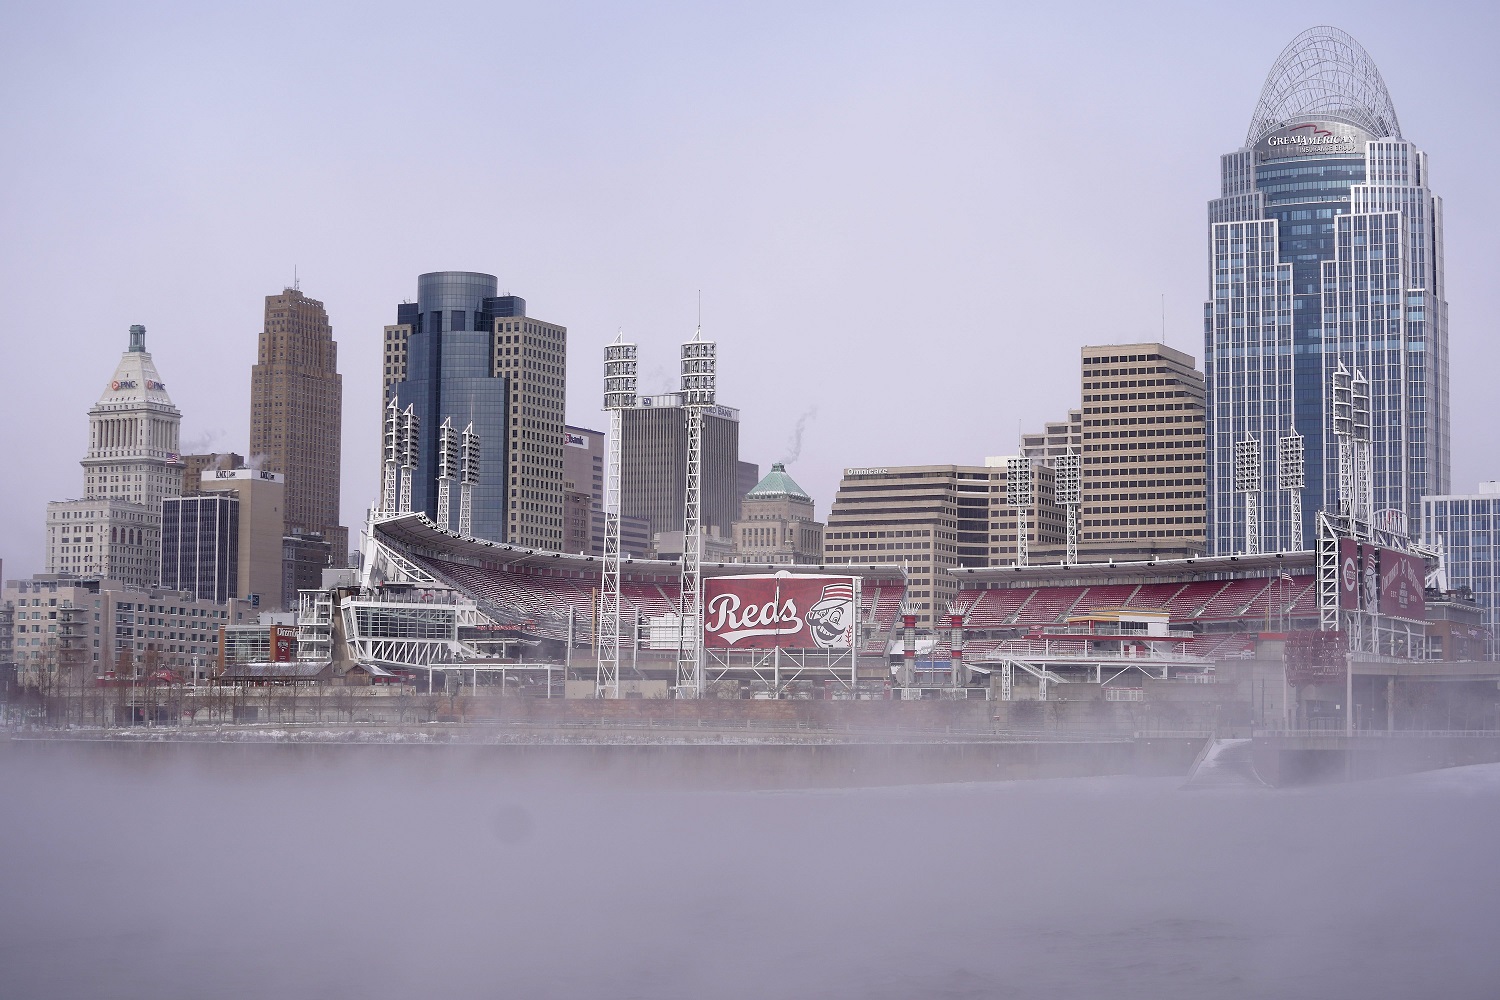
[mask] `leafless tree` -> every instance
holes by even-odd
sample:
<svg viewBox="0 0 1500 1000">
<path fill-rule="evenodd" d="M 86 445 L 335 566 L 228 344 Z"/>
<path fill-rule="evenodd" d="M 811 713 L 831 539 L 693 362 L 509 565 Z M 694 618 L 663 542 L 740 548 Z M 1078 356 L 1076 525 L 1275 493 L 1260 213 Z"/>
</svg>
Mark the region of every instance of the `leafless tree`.
<svg viewBox="0 0 1500 1000">
<path fill-rule="evenodd" d="M 333 695 L 333 700 L 335 711 L 344 714 L 348 723 L 352 724 L 356 702 L 353 689 L 348 686 L 342 686 Z"/>
<path fill-rule="evenodd" d="M 404 724 L 407 716 L 416 706 L 416 696 L 407 685 L 403 684 L 398 687 L 396 692 L 390 699 L 393 708 L 397 711 L 399 724 Z"/>
</svg>

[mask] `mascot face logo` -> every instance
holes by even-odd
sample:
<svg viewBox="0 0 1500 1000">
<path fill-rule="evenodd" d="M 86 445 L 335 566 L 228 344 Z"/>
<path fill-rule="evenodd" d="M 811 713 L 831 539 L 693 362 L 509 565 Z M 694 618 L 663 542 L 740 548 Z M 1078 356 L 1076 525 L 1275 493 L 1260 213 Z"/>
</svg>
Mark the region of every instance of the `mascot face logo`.
<svg viewBox="0 0 1500 1000">
<path fill-rule="evenodd" d="M 846 583 L 834 583 L 823 587 L 821 598 L 806 614 L 806 623 L 814 641 L 822 649 L 847 648 L 852 644 L 852 633 L 854 612 L 852 587 Z"/>
</svg>

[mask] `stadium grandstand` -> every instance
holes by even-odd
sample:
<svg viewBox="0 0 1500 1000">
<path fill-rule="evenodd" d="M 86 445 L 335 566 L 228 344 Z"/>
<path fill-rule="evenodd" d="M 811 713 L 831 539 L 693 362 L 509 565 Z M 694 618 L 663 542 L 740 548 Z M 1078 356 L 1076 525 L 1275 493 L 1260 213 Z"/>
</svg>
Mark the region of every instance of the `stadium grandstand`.
<svg viewBox="0 0 1500 1000">
<path fill-rule="evenodd" d="M 951 610 L 963 616 L 965 659 L 978 659 L 988 654 L 1034 650 L 1037 641 L 1074 642 L 1083 623 L 1100 615 L 1124 610 L 1165 617 L 1177 654 L 1207 661 L 1249 654 L 1259 634 L 1318 628 L 1319 614 L 1313 553 L 1305 552 L 1104 564 L 977 567 L 953 570 L 961 585 Z"/>
<path fill-rule="evenodd" d="M 364 590 L 370 594 L 400 590 L 459 595 L 496 629 L 524 643 L 571 645 L 574 661 L 590 660 L 599 598 L 601 560 L 593 555 L 548 552 L 468 537 L 437 527 L 421 512 L 374 520 L 367 538 Z M 623 615 L 644 647 L 649 621 L 677 614 L 680 565 L 675 561 L 629 559 L 623 560 L 621 594 Z M 885 652 L 905 594 L 903 570 L 899 565 L 838 565 L 825 571 L 861 578 L 861 656 Z M 777 572 L 785 566 L 704 562 L 701 573 L 705 578 Z M 798 573 L 825 573 L 821 566 L 798 566 Z"/>
</svg>

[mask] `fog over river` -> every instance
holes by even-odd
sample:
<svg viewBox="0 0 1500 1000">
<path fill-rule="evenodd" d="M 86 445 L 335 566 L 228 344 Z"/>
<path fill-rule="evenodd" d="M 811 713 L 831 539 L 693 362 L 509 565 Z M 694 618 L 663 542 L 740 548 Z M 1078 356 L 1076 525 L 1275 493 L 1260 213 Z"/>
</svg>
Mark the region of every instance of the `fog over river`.
<svg viewBox="0 0 1500 1000">
<path fill-rule="evenodd" d="M 1354 786 L 1288 791 L 1180 791 L 1178 780 L 1129 777 L 823 791 L 604 790 L 563 777 L 508 778 L 502 765 L 470 756 L 357 751 L 328 757 L 288 751 L 222 768 L 209 756 L 23 754 L 0 744 L 0 995 L 9 998 L 457 998 L 1150 997 L 1491 998 L 1500 994 L 1500 766 L 1490 765 Z"/>
</svg>

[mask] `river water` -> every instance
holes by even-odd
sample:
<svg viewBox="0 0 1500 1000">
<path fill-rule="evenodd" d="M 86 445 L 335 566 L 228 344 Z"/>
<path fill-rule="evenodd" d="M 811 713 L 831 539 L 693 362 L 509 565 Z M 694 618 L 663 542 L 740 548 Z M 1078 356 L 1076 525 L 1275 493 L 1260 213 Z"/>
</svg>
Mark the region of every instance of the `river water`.
<svg viewBox="0 0 1500 1000">
<path fill-rule="evenodd" d="M 0 996 L 15 998 L 386 998 L 431 997 L 681 998 L 1154 997 L 1491 998 L 1500 994 L 1499 764 L 1366 784 L 1291 791 L 1180 791 L 1178 780 L 1125 777 L 821 791 L 604 790 L 532 773 L 521 779 L 471 760 L 282 756 L 263 767 L 223 769 L 205 761 L 20 756 L 0 746 Z"/>
</svg>

